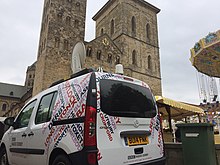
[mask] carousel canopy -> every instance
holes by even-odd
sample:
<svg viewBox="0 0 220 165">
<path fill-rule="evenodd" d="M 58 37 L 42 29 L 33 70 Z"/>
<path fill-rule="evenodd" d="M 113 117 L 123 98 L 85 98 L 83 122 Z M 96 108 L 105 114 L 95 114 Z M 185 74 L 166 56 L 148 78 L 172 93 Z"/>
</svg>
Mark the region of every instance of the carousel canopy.
<svg viewBox="0 0 220 165">
<path fill-rule="evenodd" d="M 195 45 L 191 50 L 191 56 L 190 60 L 192 64 L 198 71 L 203 73 L 209 76 L 214 77 L 220 77 L 220 30 L 214 33 L 210 33 L 204 38 L 203 38 L 198 42 Z"/>
</svg>

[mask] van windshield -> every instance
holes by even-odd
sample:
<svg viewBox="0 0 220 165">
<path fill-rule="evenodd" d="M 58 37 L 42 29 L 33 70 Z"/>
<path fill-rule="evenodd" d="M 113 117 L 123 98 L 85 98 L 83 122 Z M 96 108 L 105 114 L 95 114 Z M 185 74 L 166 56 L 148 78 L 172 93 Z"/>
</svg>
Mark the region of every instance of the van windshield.
<svg viewBox="0 0 220 165">
<path fill-rule="evenodd" d="M 131 117 L 150 118 L 155 116 L 156 114 L 156 105 L 152 95 L 149 89 L 135 84 L 120 81 L 105 79 L 101 79 L 103 80 L 100 80 L 101 110 L 105 113 L 112 116 L 127 117 Z"/>
</svg>

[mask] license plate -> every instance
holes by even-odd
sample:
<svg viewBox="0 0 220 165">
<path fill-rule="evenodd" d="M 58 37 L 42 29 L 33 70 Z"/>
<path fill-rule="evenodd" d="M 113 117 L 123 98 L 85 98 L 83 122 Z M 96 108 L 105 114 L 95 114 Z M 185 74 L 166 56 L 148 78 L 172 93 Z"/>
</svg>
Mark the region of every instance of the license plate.
<svg viewBox="0 0 220 165">
<path fill-rule="evenodd" d="M 142 145 L 149 144 L 149 140 L 147 136 L 133 136 L 131 137 L 127 137 L 127 144 L 130 146 L 138 145 Z"/>
</svg>

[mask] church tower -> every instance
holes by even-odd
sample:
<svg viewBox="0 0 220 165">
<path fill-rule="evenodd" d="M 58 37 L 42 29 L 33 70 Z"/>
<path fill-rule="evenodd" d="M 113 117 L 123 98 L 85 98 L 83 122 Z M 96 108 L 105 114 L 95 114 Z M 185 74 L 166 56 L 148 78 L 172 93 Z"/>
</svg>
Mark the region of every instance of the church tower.
<svg viewBox="0 0 220 165">
<path fill-rule="evenodd" d="M 33 91 L 33 96 L 45 89 L 49 87 L 52 83 L 56 81 L 64 78 L 68 78 L 71 74 L 71 56 L 74 45 L 79 41 L 84 41 L 85 29 L 86 7 L 87 0 L 45 0 L 42 20 L 40 37 L 38 53 L 36 67 L 34 84 Z"/>
<path fill-rule="evenodd" d="M 124 66 L 124 70 L 126 75 L 139 79 L 147 83 L 151 88 L 154 94 L 158 95 L 162 95 L 161 84 L 160 62 L 159 51 L 158 38 L 157 19 L 157 15 L 161 10 L 143 0 L 109 0 L 98 12 L 93 18 L 96 22 L 96 37 L 102 36 L 104 34 L 108 34 L 117 46 L 118 46 L 122 53 L 121 62 Z"/>
</svg>

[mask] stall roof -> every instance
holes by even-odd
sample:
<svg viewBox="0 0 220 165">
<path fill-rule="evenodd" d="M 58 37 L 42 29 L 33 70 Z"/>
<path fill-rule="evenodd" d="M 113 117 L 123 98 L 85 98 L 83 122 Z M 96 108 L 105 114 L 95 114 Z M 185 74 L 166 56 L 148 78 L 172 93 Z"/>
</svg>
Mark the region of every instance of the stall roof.
<svg viewBox="0 0 220 165">
<path fill-rule="evenodd" d="M 155 96 L 156 100 L 158 105 L 159 111 L 163 113 L 164 118 L 168 118 L 169 114 L 168 114 L 167 110 L 170 109 L 170 115 L 172 119 L 179 119 L 184 118 L 184 117 L 193 115 L 198 114 L 202 114 L 204 113 L 203 109 L 200 108 L 195 106 L 180 102 L 160 96 Z"/>
</svg>

